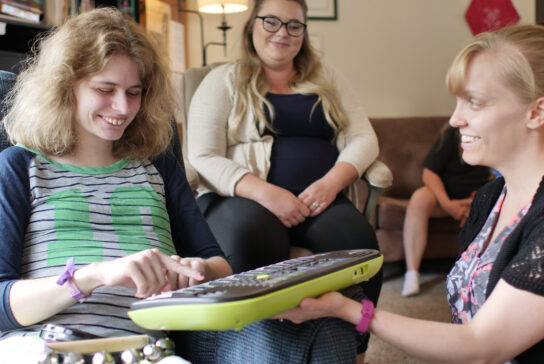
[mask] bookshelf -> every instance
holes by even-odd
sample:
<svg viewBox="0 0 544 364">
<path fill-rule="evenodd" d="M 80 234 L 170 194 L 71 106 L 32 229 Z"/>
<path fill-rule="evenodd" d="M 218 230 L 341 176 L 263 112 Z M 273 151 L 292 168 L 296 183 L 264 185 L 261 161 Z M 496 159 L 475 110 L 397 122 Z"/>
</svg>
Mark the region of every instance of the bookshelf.
<svg viewBox="0 0 544 364">
<path fill-rule="evenodd" d="M 5 28 L 4 32 L 0 32 L 0 69 L 17 73 L 21 70 L 21 61 L 28 55 L 35 40 L 42 34 L 52 27 L 44 24 L 29 22 L 9 16 L 0 13 L 0 30 Z M 111 6 L 120 8 L 120 10 L 129 14 L 143 26 L 145 27 L 145 0 L 94 0 L 95 7 Z M 185 7 L 185 0 L 161 0 L 170 5 L 172 10 L 172 20 L 185 24 L 183 13 L 178 12 L 178 6 Z"/>
</svg>

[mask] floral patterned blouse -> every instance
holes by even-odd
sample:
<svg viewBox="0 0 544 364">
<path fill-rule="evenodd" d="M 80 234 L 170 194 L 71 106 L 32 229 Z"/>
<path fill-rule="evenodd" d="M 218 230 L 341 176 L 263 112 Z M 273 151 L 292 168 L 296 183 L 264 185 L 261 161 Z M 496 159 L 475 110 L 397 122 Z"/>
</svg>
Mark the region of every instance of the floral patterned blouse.
<svg viewBox="0 0 544 364">
<path fill-rule="evenodd" d="M 447 278 L 447 297 L 450 307 L 452 318 L 452 323 L 466 323 L 470 321 L 485 301 L 486 288 L 493 265 L 503 243 L 525 215 L 532 204 L 531 199 L 488 246 L 484 249 L 486 241 L 490 239 L 497 222 L 506 194 L 506 186 L 505 186 L 480 232 L 456 262 Z"/>
</svg>

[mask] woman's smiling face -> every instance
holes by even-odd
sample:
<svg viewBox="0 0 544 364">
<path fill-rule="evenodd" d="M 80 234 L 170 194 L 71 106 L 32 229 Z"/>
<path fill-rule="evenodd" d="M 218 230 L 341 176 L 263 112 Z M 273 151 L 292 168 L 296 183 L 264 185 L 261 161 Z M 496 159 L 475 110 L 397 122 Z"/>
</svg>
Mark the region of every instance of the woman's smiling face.
<svg viewBox="0 0 544 364">
<path fill-rule="evenodd" d="M 78 140 L 104 142 L 111 143 L 121 138 L 125 130 L 135 117 L 140 108 L 142 89 L 142 84 L 139 76 L 138 67 L 131 57 L 121 54 L 112 56 L 102 71 L 89 77 L 77 81 L 74 87 L 74 92 L 76 100 L 76 120 L 74 127 Z"/>
<path fill-rule="evenodd" d="M 513 156 L 522 154 L 517 152 L 523 148 L 523 143 L 527 130 L 526 124 L 531 114 L 531 106 L 521 100 L 515 92 L 503 84 L 498 75 L 497 52 L 492 51 L 484 51 L 474 56 L 467 66 L 466 79 L 463 92 L 456 96 L 457 104 L 450 120 L 451 126 L 459 128 L 464 161 L 472 165 L 486 165 L 501 170 L 501 166 L 510 162 Z"/>
<path fill-rule="evenodd" d="M 254 48 L 262 63 L 269 68 L 278 69 L 291 66 L 294 59 L 301 49 L 304 38 L 304 36 L 296 37 L 290 36 L 287 32 L 286 26 L 282 26 L 278 31 L 274 33 L 266 31 L 263 27 L 263 20 L 258 18 L 254 21 L 252 39 Z M 302 23 L 304 22 L 304 13 L 303 9 L 298 3 L 288 0 L 267 0 L 262 5 L 257 15 L 260 16 L 275 16 L 285 23 L 291 20 L 296 20 Z"/>
</svg>

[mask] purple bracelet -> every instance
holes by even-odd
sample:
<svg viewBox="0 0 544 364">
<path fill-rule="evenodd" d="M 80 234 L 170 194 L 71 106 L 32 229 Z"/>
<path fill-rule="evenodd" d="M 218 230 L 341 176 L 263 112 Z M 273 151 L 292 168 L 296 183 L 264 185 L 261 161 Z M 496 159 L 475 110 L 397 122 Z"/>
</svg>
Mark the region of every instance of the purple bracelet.
<svg viewBox="0 0 544 364">
<path fill-rule="evenodd" d="M 365 298 L 361 301 L 362 307 L 361 314 L 361 318 L 356 327 L 356 330 L 361 333 L 365 333 L 367 332 L 372 318 L 374 313 L 374 306 L 373 302 Z"/>
<path fill-rule="evenodd" d="M 66 283 L 69 290 L 71 294 L 72 298 L 79 300 L 80 303 L 83 303 L 89 296 L 81 292 L 73 280 L 75 270 L 74 263 L 74 258 L 72 257 L 67 260 L 66 265 L 66 269 L 57 279 L 56 283 L 61 286 Z"/>
</svg>

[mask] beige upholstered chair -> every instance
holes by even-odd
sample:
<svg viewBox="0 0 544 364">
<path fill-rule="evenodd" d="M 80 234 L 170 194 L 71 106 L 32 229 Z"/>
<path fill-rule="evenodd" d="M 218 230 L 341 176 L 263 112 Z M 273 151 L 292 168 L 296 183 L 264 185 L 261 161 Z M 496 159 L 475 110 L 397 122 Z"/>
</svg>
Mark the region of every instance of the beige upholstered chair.
<svg viewBox="0 0 544 364">
<path fill-rule="evenodd" d="M 376 161 L 365 171 L 362 181 L 366 182 L 367 192 L 365 196 L 361 196 L 358 207 L 366 218 L 372 223 L 374 220 L 374 213 L 378 199 L 383 189 L 391 186 L 393 178 L 390 170 L 383 162 Z M 178 117 L 178 121 L 182 127 L 182 141 L 183 154 L 187 155 L 187 147 L 186 132 L 188 112 L 193 95 L 200 83 L 210 70 L 222 64 L 220 63 L 214 63 L 207 66 L 188 69 L 184 74 L 181 81 L 181 87 L 180 91 L 182 111 Z M 185 165 L 187 172 L 187 177 L 192 188 L 195 189 L 198 185 L 198 175 L 192 166 L 185 160 Z M 305 249 L 295 247 L 291 251 L 291 256 L 308 255 L 309 251 Z"/>
</svg>

